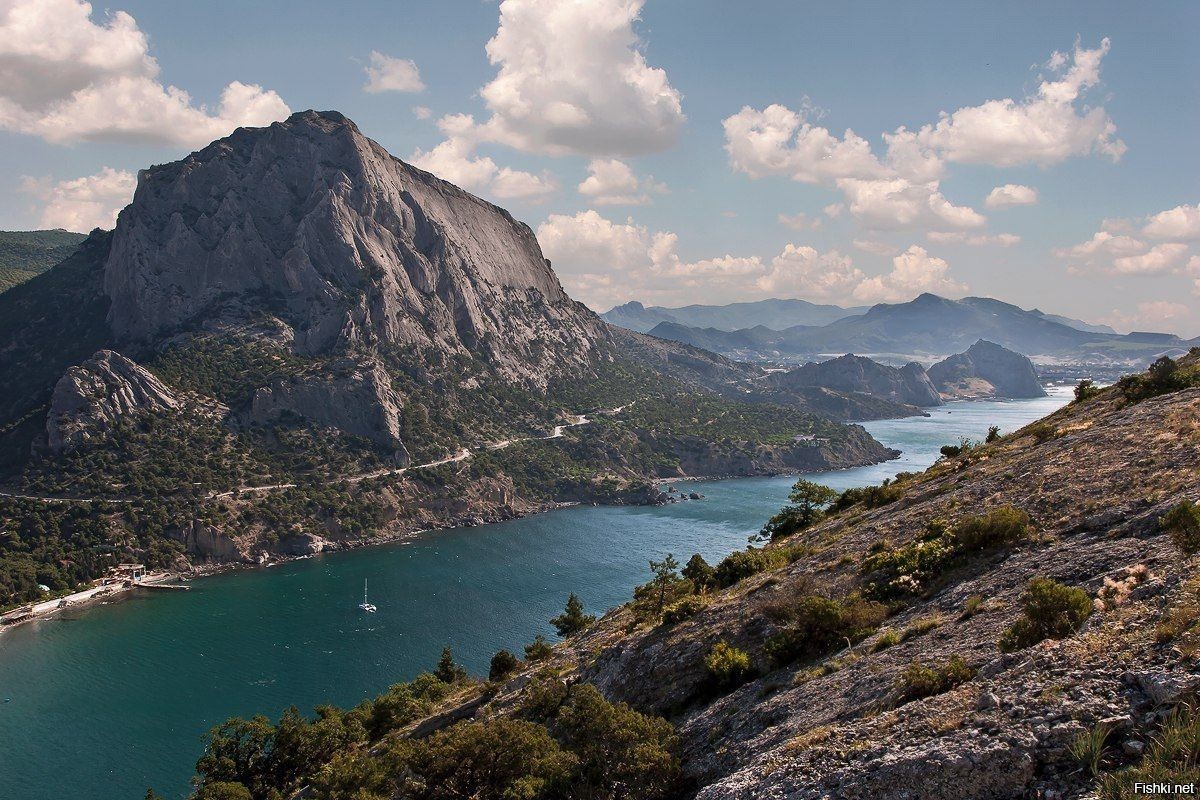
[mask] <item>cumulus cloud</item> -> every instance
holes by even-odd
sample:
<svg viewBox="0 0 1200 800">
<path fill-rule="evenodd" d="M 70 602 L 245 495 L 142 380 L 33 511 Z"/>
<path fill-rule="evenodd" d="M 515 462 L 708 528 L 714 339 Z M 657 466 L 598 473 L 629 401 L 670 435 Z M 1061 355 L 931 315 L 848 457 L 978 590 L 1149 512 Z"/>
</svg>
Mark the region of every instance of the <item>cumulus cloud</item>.
<svg viewBox="0 0 1200 800">
<path fill-rule="evenodd" d="M 860 250 L 876 255 L 889 257 L 896 255 L 901 249 L 897 246 L 887 242 L 872 240 L 865 240 L 855 239 L 853 242 L 854 247 Z"/>
<path fill-rule="evenodd" d="M 907 299 L 924 290 L 957 295 L 967 289 L 949 277 L 947 263 L 914 246 L 894 259 L 891 273 L 870 278 L 854 264 L 853 259 L 834 250 L 822 252 L 810 246 L 789 243 L 773 258 L 729 254 L 697 260 L 684 259 L 679 253 L 679 237 L 672 232 L 654 231 L 629 219 L 623 222 L 608 220 L 593 209 L 570 215 L 552 214 L 536 229 L 539 242 L 569 291 L 598 309 L 635 297 L 664 302 L 690 302 L 719 291 L 728 299 L 757 299 L 773 296 L 801 297 L 822 302 L 852 302 Z"/>
<path fill-rule="evenodd" d="M 655 182 L 652 177 L 639 178 L 628 164 L 618 159 L 596 158 L 587 163 L 588 177 L 577 186 L 579 193 L 590 198 L 596 205 L 644 205 L 651 202 L 650 193 L 664 193 L 666 189 L 665 185 Z"/>
<path fill-rule="evenodd" d="M 291 111 L 276 92 L 235 80 L 226 86 L 215 109 L 196 104 L 185 90 L 160 82 L 158 62 L 150 55 L 148 38 L 128 13 L 117 11 L 98 23 L 92 21 L 92 6 L 80 0 L 10 0 L 0 7 L 0 128 L 40 137 L 55 144 L 82 141 L 148 142 L 198 146 L 228 134 L 238 126 L 262 126 L 287 116 Z"/>
<path fill-rule="evenodd" d="M 1112 263 L 1113 271 L 1123 274 L 1144 275 L 1162 275 L 1174 271 L 1183 261 L 1188 252 L 1187 245 L 1176 243 L 1162 243 L 1141 254 L 1115 258 Z"/>
<path fill-rule="evenodd" d="M 478 126 L 470 115 L 447 115 L 438 121 L 439 128 L 447 138 L 429 151 L 415 150 L 409 159 L 411 163 L 467 190 L 501 199 L 516 199 L 539 202 L 557 189 L 554 176 L 546 171 L 539 175 L 498 166 L 492 158 L 476 154 L 478 141 L 475 135 Z"/>
<path fill-rule="evenodd" d="M 1187 305 L 1168 301 L 1139 302 L 1134 312 L 1123 312 L 1114 308 L 1102 321 L 1119 330 L 1125 331 L 1138 330 L 1161 330 L 1165 327 L 1175 325 L 1188 319 L 1192 313 Z"/>
<path fill-rule="evenodd" d="M 1085 93 L 1099 82 L 1101 61 L 1110 50 L 1110 39 L 1104 38 L 1096 49 L 1086 49 L 1077 41 L 1072 55 L 1056 52 L 1044 66 L 1057 77 L 1042 78 L 1035 95 L 1018 100 L 1005 98 L 943 114 L 937 123 L 925 126 L 915 135 L 921 146 L 937 152 L 947 161 L 1007 167 L 1030 163 L 1045 166 L 1059 163 L 1073 156 L 1102 155 L 1117 161 L 1127 148 L 1116 135 L 1116 127 L 1102 106 L 1089 106 L 1084 103 Z"/>
<path fill-rule="evenodd" d="M 943 259 L 930 255 L 923 247 L 914 244 L 893 259 L 893 268 L 890 273 L 865 280 L 854 289 L 853 298 L 863 302 L 904 302 L 921 293 L 929 292 L 945 296 L 960 296 L 968 290 L 966 285 L 952 279 L 949 274 L 949 264 Z"/>
<path fill-rule="evenodd" d="M 498 30 L 486 47 L 489 60 L 499 69 L 494 79 L 479 91 L 492 116 L 486 124 L 488 138 L 531 152 L 553 155 L 574 154 L 613 156 L 631 156 L 663 150 L 674 143 L 684 119 L 680 93 L 672 87 L 664 70 L 649 66 L 634 28 L 645 0 L 596 0 L 586 3 L 563 3 L 556 0 L 503 0 Z"/>
<path fill-rule="evenodd" d="M 425 85 L 422 81 L 417 65 L 411 59 L 401 59 L 386 55 L 378 51 L 371 51 L 368 62 L 364 69 L 368 80 L 362 89 L 369 93 L 398 92 L 407 93 L 424 91 Z"/>
<path fill-rule="evenodd" d="M 725 148 L 732 168 L 754 178 L 784 176 L 802 183 L 826 185 L 841 190 L 850 213 L 870 229 L 948 228 L 980 228 L 986 219 L 972 208 L 952 203 L 939 190 L 948 163 L 980 163 L 1003 167 L 1030 163 L 1045 166 L 1076 156 L 1099 154 L 1118 160 L 1126 149 L 1104 107 L 1086 104 L 1087 94 L 1099 83 L 1100 65 L 1111 44 L 1105 38 L 1095 50 L 1077 44 L 1072 54 L 1055 53 L 1045 66 L 1051 77 L 1042 77 L 1036 94 L 1017 100 L 1007 98 L 960 109 L 914 131 L 903 127 L 882 134 L 883 156 L 876 155 L 868 141 L 849 129 L 839 136 L 809 119 L 809 109 L 794 110 L 776 103 L 760 109 L 747 106 L 724 120 Z M 993 189 L 986 202 L 991 209 L 1036 202 L 1036 189 L 1010 184 Z"/>
<path fill-rule="evenodd" d="M 1197 205 L 1181 205 L 1154 215 L 1150 217 L 1142 229 L 1144 235 L 1157 239 L 1180 240 L 1200 240 L 1200 204 Z"/>
<path fill-rule="evenodd" d="M 39 227 L 48 229 L 61 228 L 72 231 L 87 232 L 95 228 L 113 229 L 118 212 L 131 201 L 136 185 L 136 178 L 133 173 L 105 167 L 96 174 L 71 180 L 57 181 L 47 178 L 23 177 L 21 190 L 38 199 L 42 203 L 39 220 Z"/>
<path fill-rule="evenodd" d="M 1035 188 L 1017 184 L 1009 184 L 995 187 L 989 194 L 985 200 L 985 204 L 988 208 L 1001 209 L 1015 206 L 1036 204 L 1038 200 L 1038 193 Z"/>
<path fill-rule="evenodd" d="M 415 117 L 420 120 L 426 120 L 432 117 L 432 112 L 430 108 L 423 106 L 413 106 L 412 111 Z"/>
</svg>

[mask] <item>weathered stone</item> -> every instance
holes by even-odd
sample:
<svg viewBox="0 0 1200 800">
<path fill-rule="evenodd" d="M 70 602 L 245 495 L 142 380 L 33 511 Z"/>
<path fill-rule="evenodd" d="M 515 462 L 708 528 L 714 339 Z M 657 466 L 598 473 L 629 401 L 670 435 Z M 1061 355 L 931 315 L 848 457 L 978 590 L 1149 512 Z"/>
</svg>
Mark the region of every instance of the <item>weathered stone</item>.
<svg viewBox="0 0 1200 800">
<path fill-rule="evenodd" d="M 1018 398 L 1041 397 L 1046 395 L 1031 360 L 1023 355 L 988 341 L 980 339 L 965 352 L 948 357 L 929 368 L 928 376 L 941 395 L 948 398 L 969 397 L 997 397 Z"/>
</svg>

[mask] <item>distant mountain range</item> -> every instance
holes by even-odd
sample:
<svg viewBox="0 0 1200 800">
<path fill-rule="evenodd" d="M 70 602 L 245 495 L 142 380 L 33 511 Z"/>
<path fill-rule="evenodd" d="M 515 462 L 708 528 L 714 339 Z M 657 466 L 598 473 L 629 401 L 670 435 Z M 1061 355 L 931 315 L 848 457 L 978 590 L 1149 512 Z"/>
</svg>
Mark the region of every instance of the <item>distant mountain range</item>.
<svg viewBox="0 0 1200 800">
<path fill-rule="evenodd" d="M 988 298 L 969 297 L 956 301 L 926 293 L 906 303 L 876 305 L 862 313 L 845 316 L 824 324 L 801 324 L 774 330 L 765 324 L 729 331 L 717 328 L 692 326 L 676 321 L 662 321 L 649 331 L 653 336 L 687 343 L 743 360 L 772 360 L 792 362 L 848 353 L 871 354 L 888 361 L 933 360 L 964 349 L 981 339 L 1048 362 L 1138 367 L 1160 354 L 1182 354 L 1199 340 L 1184 340 L 1171 334 L 1137 332 L 1122 336 L 1106 328 L 1036 310 L 1028 311 L 1011 304 Z"/>
<path fill-rule="evenodd" d="M 842 318 L 866 313 L 867 307 L 844 308 L 836 305 L 821 305 L 798 299 L 768 299 L 763 301 L 734 303 L 720 306 L 708 305 L 691 305 L 677 308 L 647 307 L 636 301 L 632 301 L 603 313 L 601 317 L 611 324 L 641 332 L 648 332 L 663 322 L 698 328 L 711 328 L 721 331 L 732 331 L 759 326 L 774 330 L 781 330 L 799 325 L 810 326 L 826 325 Z"/>
<path fill-rule="evenodd" d="M 86 236 L 82 234 L 59 229 L 28 231 L 0 231 L 0 292 L 24 282 L 61 262 L 73 253 Z"/>
</svg>

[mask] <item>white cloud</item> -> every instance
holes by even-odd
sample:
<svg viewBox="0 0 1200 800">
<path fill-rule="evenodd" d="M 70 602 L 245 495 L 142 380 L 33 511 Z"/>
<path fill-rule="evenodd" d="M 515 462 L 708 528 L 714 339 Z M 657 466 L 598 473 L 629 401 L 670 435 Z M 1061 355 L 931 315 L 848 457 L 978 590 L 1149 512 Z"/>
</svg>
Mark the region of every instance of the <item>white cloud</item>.
<svg viewBox="0 0 1200 800">
<path fill-rule="evenodd" d="M 374 50 L 370 52 L 368 64 L 363 68 L 368 80 L 362 89 L 369 93 L 397 92 L 406 93 L 419 92 L 425 89 L 416 64 L 413 60 L 396 58 Z"/>
<path fill-rule="evenodd" d="M 917 245 L 913 245 L 893 259 L 893 268 L 890 273 L 865 280 L 854 289 L 853 298 L 863 302 L 904 302 L 921 293 L 929 292 L 945 296 L 960 296 L 967 291 L 967 286 L 952 279 L 949 274 L 949 265 L 945 260 L 929 255 L 925 249 Z"/>
<path fill-rule="evenodd" d="M 56 182 L 48 178 L 22 178 L 22 190 L 43 202 L 39 220 L 39 227 L 48 229 L 61 228 L 72 231 L 88 232 L 95 228 L 110 229 L 114 227 L 118 212 L 131 201 L 136 184 L 134 173 L 104 167 L 99 173 L 75 179 Z"/>
<path fill-rule="evenodd" d="M 1032 187 L 1012 183 L 995 187 L 989 194 L 985 200 L 985 204 L 988 208 L 999 209 L 1023 205 L 1030 205 L 1038 203 L 1038 191 Z"/>
<path fill-rule="evenodd" d="M 803 212 L 799 212 L 793 215 L 778 214 L 777 219 L 780 224 L 797 231 L 814 230 L 820 229 L 823 225 L 823 221 L 819 218 L 811 217 Z"/>
<path fill-rule="evenodd" d="M 635 297 L 662 302 L 691 302 L 711 297 L 716 290 L 729 300 L 784 296 L 839 303 L 910 298 L 923 290 L 958 295 L 967 288 L 949 278 L 947 263 L 914 246 L 893 259 L 893 270 L 887 275 L 870 278 L 854 265 L 853 259 L 834 250 L 822 253 L 809 246 L 789 244 L 769 262 L 758 256 L 730 255 L 689 261 L 679 256 L 679 238 L 672 232 L 652 231 L 628 218 L 624 223 L 608 220 L 592 209 L 571 216 L 552 214 L 537 229 L 538 240 L 569 291 L 597 309 Z"/>
<path fill-rule="evenodd" d="M 498 199 L 521 199 L 537 202 L 557 189 L 556 182 L 548 172 L 538 175 L 498 166 L 490 157 L 476 155 L 477 140 L 474 133 L 479 129 L 471 115 L 446 115 L 438 121 L 439 128 L 447 138 L 429 151 L 415 150 L 408 161 L 461 188 L 481 194 L 489 194 Z"/>
<path fill-rule="evenodd" d="M 876 255 L 888 257 L 896 255 L 900 249 L 899 247 L 890 243 L 886 242 L 871 240 L 863 240 L 855 239 L 853 242 L 854 247 L 860 250 Z"/>
<path fill-rule="evenodd" d="M 40 137 L 55 144 L 82 141 L 152 142 L 199 146 L 226 135 L 238 126 L 260 126 L 284 118 L 291 112 L 278 94 L 256 85 L 233 81 L 224 88 L 216 110 L 194 104 L 187 91 L 160 82 L 158 62 L 149 54 L 149 41 L 132 16 L 118 10 L 100 24 L 91 21 L 92 6 L 80 0 L 7 0 L 0 15 L 0 128 Z"/>
<path fill-rule="evenodd" d="M 840 202 L 827 205 L 823 208 L 823 212 L 830 218 L 838 218 L 845 210 L 845 204 Z"/>
<path fill-rule="evenodd" d="M 639 178 L 628 164 L 618 159 L 595 158 L 591 160 L 587 167 L 589 175 L 578 187 L 579 193 L 590 198 L 596 205 L 644 205 L 651 202 L 650 193 L 664 193 L 666 189 L 665 185 L 654 182 L 653 177 Z"/>
<path fill-rule="evenodd" d="M 1052 73 L 1060 73 L 1056 79 L 1043 78 L 1035 95 L 1018 101 L 1010 98 L 989 101 L 977 106 L 961 108 L 951 114 L 944 114 L 936 124 L 924 126 L 916 135 L 920 144 L 939 153 L 949 162 L 986 164 L 1001 167 L 1030 163 L 1044 166 L 1059 163 L 1070 157 L 1097 154 L 1118 160 L 1126 150 L 1125 144 L 1116 137 L 1116 128 L 1103 107 L 1086 105 L 1082 102 L 1087 90 L 1099 83 L 1101 62 L 1111 46 L 1106 37 L 1097 49 L 1087 50 L 1077 42 L 1072 56 L 1055 53 L 1046 66 Z"/>
<path fill-rule="evenodd" d="M 1188 246 L 1180 243 L 1164 243 L 1155 246 L 1143 254 L 1126 256 L 1115 258 L 1112 263 L 1113 271 L 1123 274 L 1144 275 L 1162 275 L 1172 272 L 1181 263 L 1188 252 Z"/>
<path fill-rule="evenodd" d="M 868 180 L 845 178 L 838 181 L 837 185 L 846 196 L 850 213 L 869 228 L 886 229 L 903 229 L 915 227 L 946 226 L 957 228 L 977 228 L 986 224 L 986 218 L 970 207 L 953 205 L 940 192 L 936 181 L 925 184 L 914 184 L 904 178 L 885 180 Z"/>
<path fill-rule="evenodd" d="M 412 111 L 415 117 L 420 120 L 427 120 L 432 116 L 432 112 L 430 108 L 423 106 L 414 106 Z"/>
<path fill-rule="evenodd" d="M 852 259 L 834 250 L 822 254 L 811 247 L 788 244 L 781 253 L 771 260 L 770 270 L 756 280 L 756 286 L 763 294 L 806 298 L 817 301 L 841 301 L 851 296 L 855 288 L 865 279 L 865 275 L 853 265 Z"/>
<path fill-rule="evenodd" d="M 1189 307 L 1183 304 L 1167 301 L 1140 302 L 1134 312 L 1128 313 L 1113 309 L 1108 316 L 1100 320 L 1119 330 L 1127 331 L 1136 330 L 1146 330 L 1161 331 L 1166 327 L 1188 320 L 1191 314 Z"/>
<path fill-rule="evenodd" d="M 1142 229 L 1142 233 L 1147 236 L 1158 239 L 1179 240 L 1195 240 L 1200 239 L 1200 204 L 1192 206 L 1183 205 L 1161 212 L 1150 217 L 1148 221 Z"/>
<path fill-rule="evenodd" d="M 1093 262 L 1107 258 L 1137 254 L 1147 249 L 1144 243 L 1130 236 L 1102 230 L 1097 232 L 1090 240 L 1070 247 L 1053 249 L 1053 254 L 1060 258 Z"/>
<path fill-rule="evenodd" d="M 552 155 L 575 154 L 615 156 L 638 155 L 662 150 L 672 145 L 684 120 L 679 92 L 672 87 L 664 70 L 647 65 L 635 27 L 645 0 L 599 0 L 565 3 L 554 0 L 505 0 L 501 3 L 499 28 L 486 47 L 490 62 L 499 68 L 496 77 L 479 91 L 492 116 L 485 124 L 488 138 L 526 151 Z"/>
<path fill-rule="evenodd" d="M 779 104 L 773 104 L 760 111 L 747 106 L 723 121 L 726 141 L 725 147 L 732 167 L 756 179 L 771 175 L 785 175 L 799 182 L 813 184 L 832 181 L 841 178 L 874 178 L 887 176 L 887 171 L 873 154 L 867 141 L 848 129 L 841 139 L 825 129 L 808 123 L 802 114 Z"/>
<path fill-rule="evenodd" d="M 936 231 L 931 231 L 926 234 L 926 238 L 930 241 L 938 243 L 949 243 L 964 244 L 972 246 L 985 246 L 992 245 L 1004 247 L 1015 245 L 1021 241 L 1020 236 L 1009 233 L 1004 233 L 992 235 L 969 235 L 961 231 L 950 232 Z"/>
</svg>

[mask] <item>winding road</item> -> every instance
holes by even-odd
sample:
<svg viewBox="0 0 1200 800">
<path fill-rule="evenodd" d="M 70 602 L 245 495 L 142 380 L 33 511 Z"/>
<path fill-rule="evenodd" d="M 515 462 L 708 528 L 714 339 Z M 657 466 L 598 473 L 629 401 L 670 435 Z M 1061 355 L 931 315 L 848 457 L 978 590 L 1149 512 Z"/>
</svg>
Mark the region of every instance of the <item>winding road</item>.
<svg viewBox="0 0 1200 800">
<path fill-rule="evenodd" d="M 472 457 L 474 452 L 485 451 L 494 452 L 522 442 L 533 441 L 544 441 L 561 438 L 566 429 L 585 425 L 593 422 L 585 414 L 573 415 L 571 422 L 554 426 L 552 433 L 546 436 L 521 437 L 484 445 L 474 450 L 464 447 L 454 455 L 429 463 L 342 477 L 328 481 L 326 485 L 355 484 L 373 478 L 402 475 L 412 469 L 432 468 L 466 460 Z M 93 497 L 89 498 L 28 494 L 0 489 L 0 497 L 49 503 L 133 503 L 137 498 L 127 497 Z M 296 488 L 297 483 L 280 483 L 268 485 L 248 486 L 206 494 L 203 499 L 209 500 L 233 497 L 245 493 L 265 493 Z M 633 405 L 636 401 L 599 413 L 606 416 L 614 416 Z"/>
</svg>

